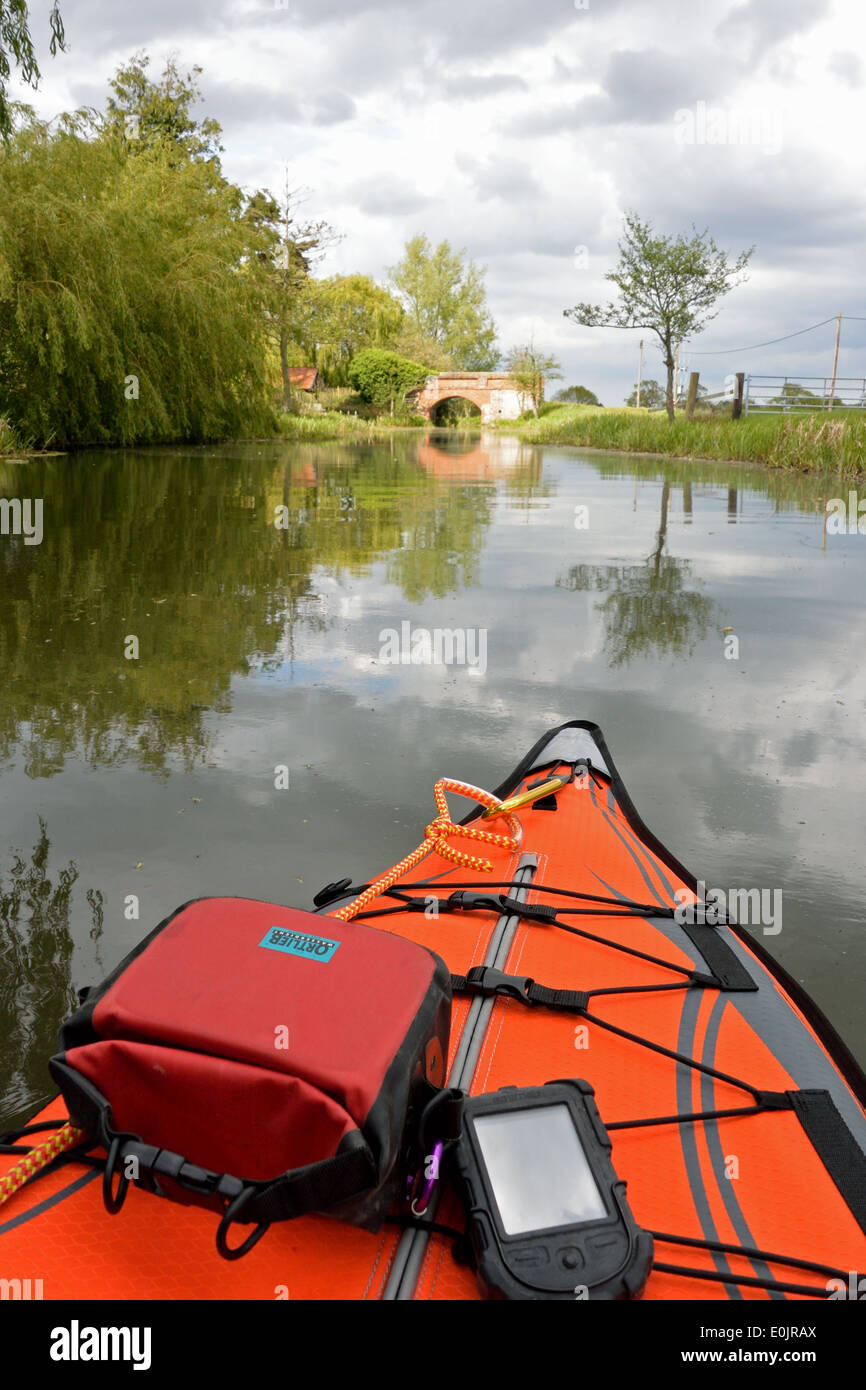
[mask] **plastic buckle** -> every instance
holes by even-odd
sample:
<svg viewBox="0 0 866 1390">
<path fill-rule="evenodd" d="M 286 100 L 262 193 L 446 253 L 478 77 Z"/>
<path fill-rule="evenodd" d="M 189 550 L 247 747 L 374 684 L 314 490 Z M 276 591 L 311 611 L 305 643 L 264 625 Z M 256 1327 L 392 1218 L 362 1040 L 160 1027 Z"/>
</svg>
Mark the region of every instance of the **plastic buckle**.
<svg viewBox="0 0 866 1390">
<path fill-rule="evenodd" d="M 162 1149 L 150 1169 L 150 1189 L 158 1195 L 170 1198 L 185 1205 L 200 1205 L 221 1212 L 242 1193 L 246 1185 L 239 1179 L 227 1174 L 221 1174 L 190 1163 L 180 1156 Z"/>
<path fill-rule="evenodd" d="M 352 882 L 351 878 L 344 878 L 337 881 L 330 883 L 317 892 L 313 898 L 313 904 L 317 907 L 323 907 L 345 895 Z"/>
<path fill-rule="evenodd" d="M 478 910 L 502 911 L 502 896 L 488 893 L 473 892 L 465 890 L 454 890 L 447 900 L 449 910 L 461 910 L 465 911 Z"/>
<path fill-rule="evenodd" d="M 531 1003 L 527 992 L 532 980 L 527 977 L 511 976 L 491 966 L 475 966 L 468 971 L 466 977 L 467 987 L 473 994 L 478 994 L 483 998 L 502 996 L 513 998 L 527 1005 Z"/>
</svg>

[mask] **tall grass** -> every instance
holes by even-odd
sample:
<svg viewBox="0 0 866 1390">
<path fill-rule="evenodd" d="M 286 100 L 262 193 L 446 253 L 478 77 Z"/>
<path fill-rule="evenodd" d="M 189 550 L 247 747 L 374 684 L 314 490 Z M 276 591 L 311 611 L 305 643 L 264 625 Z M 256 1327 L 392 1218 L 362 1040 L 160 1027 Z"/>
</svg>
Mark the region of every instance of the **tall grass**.
<svg viewBox="0 0 866 1390">
<path fill-rule="evenodd" d="M 284 439 L 313 442 L 344 439 L 370 440 L 390 435 L 394 429 L 423 426 L 429 428 L 429 422 L 421 416 L 395 417 L 384 416 L 368 419 L 340 412 L 312 413 L 295 414 L 284 412 L 277 416 L 277 434 Z"/>
<path fill-rule="evenodd" d="M 814 414 L 793 418 L 789 416 L 753 415 L 736 421 L 728 416 L 702 416 L 689 421 L 680 415 L 671 423 L 665 415 L 633 410 L 615 410 L 565 405 L 519 427 L 523 438 L 536 443 L 560 443 L 627 452 L 649 453 L 672 457 L 739 460 L 804 471 L 825 470 L 852 477 L 866 475 L 866 414 Z"/>
<path fill-rule="evenodd" d="M 0 418 L 0 455 L 12 455 L 26 452 L 33 449 L 33 440 L 27 441 L 5 418 Z"/>
</svg>

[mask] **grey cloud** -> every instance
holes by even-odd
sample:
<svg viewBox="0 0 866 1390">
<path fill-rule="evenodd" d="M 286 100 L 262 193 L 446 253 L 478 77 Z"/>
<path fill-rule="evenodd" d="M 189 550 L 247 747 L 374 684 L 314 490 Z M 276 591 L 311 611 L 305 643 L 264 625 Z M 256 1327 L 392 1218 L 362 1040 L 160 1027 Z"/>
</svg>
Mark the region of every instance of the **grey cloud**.
<svg viewBox="0 0 866 1390">
<path fill-rule="evenodd" d="M 362 212 L 372 216 L 391 216 L 408 215 L 418 211 L 429 203 L 430 199 L 409 182 L 398 175 L 381 173 L 359 181 L 349 187 L 347 194 L 350 201 Z"/>
<path fill-rule="evenodd" d="M 71 57 L 128 48 L 130 52 L 172 39 L 176 35 L 209 35 L 236 22 L 232 20 L 233 0 L 185 0 L 179 5 L 176 0 L 148 0 L 147 5 L 109 3 L 105 0 L 64 0 L 62 11 Z"/>
<path fill-rule="evenodd" d="M 774 47 L 795 35 L 806 31 L 823 19 L 829 10 L 830 0 L 747 0 L 727 14 L 716 27 L 715 33 L 720 40 L 742 45 L 751 63 L 756 63 Z"/>
<path fill-rule="evenodd" d="M 650 124 L 673 120 L 675 109 L 698 99 L 711 100 L 729 85 L 732 73 L 719 64 L 717 54 L 710 52 L 673 56 L 658 49 L 616 51 L 610 58 L 603 81 L 604 92 L 570 102 L 552 106 L 546 110 L 520 115 L 509 124 L 509 132 L 522 136 L 535 136 L 573 130 L 595 125 Z"/>
<path fill-rule="evenodd" d="M 204 113 L 211 114 L 225 127 L 248 125 L 257 122 L 296 124 L 302 123 L 304 119 L 302 111 L 295 97 L 287 92 L 243 83 L 204 81 L 204 101 L 201 109 Z"/>
<path fill-rule="evenodd" d="M 525 162 L 513 157 L 495 158 L 480 160 L 464 154 L 457 154 L 456 161 L 458 168 L 471 179 L 477 197 L 482 201 L 497 198 L 508 198 L 516 201 L 522 198 L 537 198 L 541 196 L 542 190 L 529 165 Z"/>
<path fill-rule="evenodd" d="M 863 83 L 864 77 L 863 66 L 859 57 L 850 51 L 835 52 L 831 57 L 828 64 L 829 71 L 840 78 L 853 88 L 860 87 Z"/>
<path fill-rule="evenodd" d="M 332 91 L 320 94 L 310 102 L 312 124 L 319 126 L 330 126 L 342 123 L 352 118 L 356 110 L 354 100 L 341 91 Z"/>
<path fill-rule="evenodd" d="M 507 91 L 528 91 L 528 85 L 524 79 L 517 74 L 501 73 L 484 75 L 466 74 L 446 78 L 441 85 L 442 95 L 459 100 L 472 100 L 481 99 Z"/>
</svg>

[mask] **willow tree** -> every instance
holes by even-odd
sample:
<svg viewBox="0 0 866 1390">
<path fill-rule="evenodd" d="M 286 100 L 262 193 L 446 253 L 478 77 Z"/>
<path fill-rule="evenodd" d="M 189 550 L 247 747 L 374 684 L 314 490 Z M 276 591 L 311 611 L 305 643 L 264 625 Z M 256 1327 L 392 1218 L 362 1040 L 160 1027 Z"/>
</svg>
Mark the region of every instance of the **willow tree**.
<svg viewBox="0 0 866 1390">
<path fill-rule="evenodd" d="M 619 266 L 604 277 L 620 291 L 620 300 L 603 306 L 581 303 L 562 312 L 580 325 L 592 327 L 642 328 L 658 336 L 667 373 L 666 406 L 669 419 L 674 420 L 674 378 L 676 346 L 701 331 L 717 314 L 713 306 L 743 280 L 754 247 L 743 252 L 730 263 L 725 252 L 719 249 L 707 230 L 689 237 L 654 235 L 651 225 L 630 212 L 625 219 L 625 232 L 619 244 Z"/>
<path fill-rule="evenodd" d="M 67 445 L 216 438 L 262 432 L 271 425 L 264 347 L 264 285 L 257 256 L 261 237 L 245 218 L 243 193 L 217 175 L 211 161 L 179 157 L 171 140 L 133 148 L 124 135 L 77 114 L 52 127 L 30 117 L 0 151 L 0 179 L 5 193 L 0 208 L 0 411 L 25 438 Z"/>
<path fill-rule="evenodd" d="M 6 85 L 14 65 L 24 81 L 34 87 L 38 85 L 40 74 L 30 32 L 27 0 L 0 0 L 0 137 L 7 138 L 12 130 L 12 114 L 6 95 Z M 50 51 L 53 57 L 59 49 L 65 49 L 65 36 L 63 23 L 56 0 L 49 14 L 50 40 Z"/>
</svg>

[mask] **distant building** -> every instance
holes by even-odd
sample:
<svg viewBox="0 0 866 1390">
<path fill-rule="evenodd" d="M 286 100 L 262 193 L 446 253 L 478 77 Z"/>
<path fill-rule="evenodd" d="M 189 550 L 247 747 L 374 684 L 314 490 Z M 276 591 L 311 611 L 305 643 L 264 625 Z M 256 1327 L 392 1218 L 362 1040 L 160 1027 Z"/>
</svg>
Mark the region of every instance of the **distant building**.
<svg viewBox="0 0 866 1390">
<path fill-rule="evenodd" d="M 307 392 L 316 392 L 323 385 L 320 375 L 315 367 L 289 367 L 289 376 L 291 387 Z"/>
</svg>

